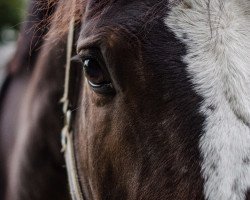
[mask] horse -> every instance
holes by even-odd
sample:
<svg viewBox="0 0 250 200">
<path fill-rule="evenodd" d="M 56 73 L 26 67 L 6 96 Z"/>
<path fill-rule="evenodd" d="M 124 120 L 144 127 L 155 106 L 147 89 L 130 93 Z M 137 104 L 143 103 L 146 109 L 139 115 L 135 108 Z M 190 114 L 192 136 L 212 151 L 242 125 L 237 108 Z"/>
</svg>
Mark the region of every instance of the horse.
<svg viewBox="0 0 250 200">
<path fill-rule="evenodd" d="M 68 195 L 65 171 L 59 167 L 48 173 L 40 168 L 46 162 L 48 168 L 64 164 L 60 159 L 60 148 L 58 144 L 64 116 L 60 100 L 63 95 L 64 86 L 66 55 L 70 47 L 66 43 L 73 21 L 74 29 L 72 51 L 71 75 L 69 77 L 69 108 L 72 114 L 71 133 L 73 172 L 68 167 L 69 180 L 78 185 L 79 193 L 76 198 L 74 183 L 71 187 L 71 195 L 76 199 L 124 199 L 209 200 L 241 200 L 250 199 L 250 165 L 249 94 L 249 49 L 250 29 L 249 18 L 250 2 L 246 0 L 115 0 L 82 0 L 66 1 L 59 0 L 52 2 L 55 8 L 51 14 L 48 32 L 45 36 L 24 95 L 17 125 L 16 142 L 10 164 L 11 169 L 7 178 L 7 199 L 49 199 L 57 193 L 56 199 L 68 199 Z M 51 175 L 58 185 L 51 186 Z M 36 195 L 32 188 L 38 189 Z M 47 156 L 51 156 L 48 162 Z M 29 180 L 29 176 L 35 177 Z"/>
</svg>

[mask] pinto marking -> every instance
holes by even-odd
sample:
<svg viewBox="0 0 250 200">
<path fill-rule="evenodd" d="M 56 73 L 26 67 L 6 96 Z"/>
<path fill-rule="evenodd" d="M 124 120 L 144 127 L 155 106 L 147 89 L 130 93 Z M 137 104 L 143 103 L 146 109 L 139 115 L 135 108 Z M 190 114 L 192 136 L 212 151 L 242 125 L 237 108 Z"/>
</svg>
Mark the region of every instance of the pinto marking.
<svg viewBox="0 0 250 200">
<path fill-rule="evenodd" d="M 244 200 L 247 191 L 250 187 L 250 167 L 249 163 L 250 155 L 250 1 L 246 0 L 185 0 L 181 3 L 172 7 L 168 15 L 165 20 L 166 25 L 175 33 L 176 37 L 186 45 L 187 49 L 187 54 L 183 59 L 187 66 L 187 70 L 191 78 L 194 90 L 204 98 L 200 108 L 200 111 L 206 118 L 203 128 L 203 133 L 199 144 L 202 157 L 203 157 L 202 172 L 205 183 L 204 188 L 204 194 L 206 199 L 211 200 Z"/>
</svg>

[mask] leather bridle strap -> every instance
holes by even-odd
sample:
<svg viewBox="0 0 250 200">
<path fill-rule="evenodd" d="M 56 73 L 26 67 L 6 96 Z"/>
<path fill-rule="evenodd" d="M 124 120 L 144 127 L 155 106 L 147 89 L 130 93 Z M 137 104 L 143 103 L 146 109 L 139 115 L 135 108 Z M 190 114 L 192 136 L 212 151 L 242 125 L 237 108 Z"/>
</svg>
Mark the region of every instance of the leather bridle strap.
<svg viewBox="0 0 250 200">
<path fill-rule="evenodd" d="M 76 162 L 74 150 L 73 139 L 73 134 L 71 124 L 71 111 L 69 108 L 69 92 L 70 78 L 71 58 L 73 45 L 74 31 L 74 18 L 72 18 L 70 22 L 67 43 L 67 55 L 65 71 L 64 93 L 62 98 L 61 101 L 63 104 L 63 111 L 65 119 L 64 120 L 64 127 L 61 134 L 62 151 L 64 154 L 66 165 L 67 170 L 68 178 L 72 200 L 84 200 L 83 194 L 81 190 L 79 179 L 76 166 Z"/>
</svg>

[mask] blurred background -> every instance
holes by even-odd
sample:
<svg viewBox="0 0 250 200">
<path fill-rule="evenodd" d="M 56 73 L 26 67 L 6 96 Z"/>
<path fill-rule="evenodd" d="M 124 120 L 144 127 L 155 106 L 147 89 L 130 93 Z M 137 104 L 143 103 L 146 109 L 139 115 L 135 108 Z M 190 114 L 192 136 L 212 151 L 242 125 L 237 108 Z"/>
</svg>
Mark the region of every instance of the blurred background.
<svg viewBox="0 0 250 200">
<path fill-rule="evenodd" d="M 18 30 L 19 30 L 24 19 L 25 14 L 25 7 L 27 0 L 0 0 L 0 53 L 0 65 L 1 69 L 4 67 L 12 55 L 15 49 L 15 46 L 18 35 Z"/>
</svg>

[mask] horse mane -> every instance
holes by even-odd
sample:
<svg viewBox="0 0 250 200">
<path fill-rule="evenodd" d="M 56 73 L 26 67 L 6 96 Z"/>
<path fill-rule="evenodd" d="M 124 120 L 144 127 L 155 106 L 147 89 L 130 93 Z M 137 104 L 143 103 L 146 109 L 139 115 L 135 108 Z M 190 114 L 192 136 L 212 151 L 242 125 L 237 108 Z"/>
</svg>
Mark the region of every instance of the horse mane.
<svg viewBox="0 0 250 200">
<path fill-rule="evenodd" d="M 25 20 L 22 24 L 17 43 L 17 47 L 15 53 L 9 63 L 7 64 L 6 68 L 9 74 L 13 75 L 25 72 L 32 71 L 36 62 L 38 56 L 42 45 L 43 45 L 45 36 L 48 32 L 49 28 L 50 16 L 52 16 L 56 9 L 55 10 L 56 3 L 48 3 L 49 0 L 46 1 L 42 0 L 30 0 L 28 6 L 27 12 L 27 16 Z"/>
<path fill-rule="evenodd" d="M 56 10 L 53 15 L 52 14 L 49 18 L 47 26 L 51 28 L 46 36 L 47 40 L 48 39 L 52 42 L 56 42 L 61 39 L 67 34 L 69 26 L 70 20 L 74 17 L 75 21 L 75 25 L 76 25 L 80 24 L 82 16 L 83 16 L 85 8 L 86 8 L 86 0 L 75 0 L 71 1 L 67 0 L 48 0 L 47 5 L 48 6 L 56 5 Z M 47 9 L 46 6 L 45 9 Z"/>
</svg>

